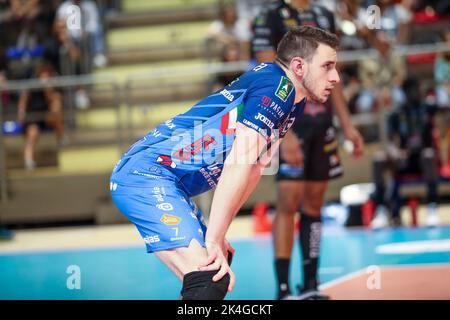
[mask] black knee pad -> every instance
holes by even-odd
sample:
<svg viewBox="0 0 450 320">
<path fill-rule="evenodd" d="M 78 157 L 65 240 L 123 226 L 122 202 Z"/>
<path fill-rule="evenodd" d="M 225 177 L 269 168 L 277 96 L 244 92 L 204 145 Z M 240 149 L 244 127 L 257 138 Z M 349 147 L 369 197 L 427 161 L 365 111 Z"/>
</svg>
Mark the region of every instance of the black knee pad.
<svg viewBox="0 0 450 320">
<path fill-rule="evenodd" d="M 226 274 L 223 278 L 216 282 L 213 282 L 212 277 L 219 271 L 196 271 L 188 273 L 184 276 L 183 281 L 183 287 L 181 292 L 182 300 L 223 300 L 227 292 L 230 281 L 230 275 Z"/>
</svg>

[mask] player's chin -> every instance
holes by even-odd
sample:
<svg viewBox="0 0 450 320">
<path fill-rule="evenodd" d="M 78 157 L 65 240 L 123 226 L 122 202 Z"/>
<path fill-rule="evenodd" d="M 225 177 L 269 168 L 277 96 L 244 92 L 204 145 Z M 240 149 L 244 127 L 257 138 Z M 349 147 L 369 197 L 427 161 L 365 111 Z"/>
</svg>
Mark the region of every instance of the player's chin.
<svg viewBox="0 0 450 320">
<path fill-rule="evenodd" d="M 329 98 L 331 94 L 331 90 L 325 90 L 323 94 L 320 97 L 321 103 L 325 103 Z"/>
</svg>

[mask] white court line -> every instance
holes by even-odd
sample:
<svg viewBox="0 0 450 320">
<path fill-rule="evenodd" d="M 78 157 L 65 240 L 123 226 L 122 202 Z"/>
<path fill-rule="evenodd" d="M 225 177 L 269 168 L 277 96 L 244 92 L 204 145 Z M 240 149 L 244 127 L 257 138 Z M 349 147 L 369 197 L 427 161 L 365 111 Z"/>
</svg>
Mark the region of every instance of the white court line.
<svg viewBox="0 0 450 320">
<path fill-rule="evenodd" d="M 442 252 L 450 252 L 450 239 L 435 239 L 431 240 L 424 240 L 414 241 L 398 242 L 383 244 L 376 247 L 375 252 L 378 254 L 390 255 L 407 254 L 435 253 Z"/>
</svg>

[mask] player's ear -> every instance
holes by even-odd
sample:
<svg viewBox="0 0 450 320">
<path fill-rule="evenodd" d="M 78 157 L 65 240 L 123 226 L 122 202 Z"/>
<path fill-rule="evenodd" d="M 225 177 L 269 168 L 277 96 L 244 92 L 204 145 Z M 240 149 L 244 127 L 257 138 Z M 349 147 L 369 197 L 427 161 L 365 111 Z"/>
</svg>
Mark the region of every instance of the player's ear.
<svg viewBox="0 0 450 320">
<path fill-rule="evenodd" d="M 301 78 L 303 78 L 306 73 L 306 69 L 307 67 L 306 62 L 303 58 L 299 57 L 293 57 L 291 61 L 291 67 L 294 73 Z"/>
</svg>

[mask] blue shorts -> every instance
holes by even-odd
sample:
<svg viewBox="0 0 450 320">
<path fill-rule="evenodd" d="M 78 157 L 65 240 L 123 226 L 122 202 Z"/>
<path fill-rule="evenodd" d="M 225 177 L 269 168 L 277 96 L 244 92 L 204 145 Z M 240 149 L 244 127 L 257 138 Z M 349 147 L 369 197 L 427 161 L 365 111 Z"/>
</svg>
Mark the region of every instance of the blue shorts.
<svg viewBox="0 0 450 320">
<path fill-rule="evenodd" d="M 147 252 L 153 252 L 188 246 L 192 239 L 196 239 L 203 247 L 205 246 L 204 237 L 206 230 L 202 215 L 195 203 L 177 184 L 175 180 L 169 177 L 166 179 L 162 178 L 154 179 L 144 187 L 126 186 L 119 183 L 111 179 L 110 188 L 113 201 L 117 207 L 137 228 L 146 244 Z"/>
</svg>

